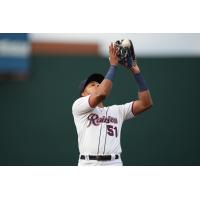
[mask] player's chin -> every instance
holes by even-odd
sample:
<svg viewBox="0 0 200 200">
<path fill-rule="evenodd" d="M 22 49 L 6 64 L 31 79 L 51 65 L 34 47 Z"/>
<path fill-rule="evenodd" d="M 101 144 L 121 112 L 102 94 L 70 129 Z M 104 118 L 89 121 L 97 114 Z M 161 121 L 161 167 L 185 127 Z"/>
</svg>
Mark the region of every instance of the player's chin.
<svg viewBox="0 0 200 200">
<path fill-rule="evenodd" d="M 91 95 L 97 95 L 97 93 L 98 95 L 97 90 L 93 90 L 88 93 Z"/>
</svg>

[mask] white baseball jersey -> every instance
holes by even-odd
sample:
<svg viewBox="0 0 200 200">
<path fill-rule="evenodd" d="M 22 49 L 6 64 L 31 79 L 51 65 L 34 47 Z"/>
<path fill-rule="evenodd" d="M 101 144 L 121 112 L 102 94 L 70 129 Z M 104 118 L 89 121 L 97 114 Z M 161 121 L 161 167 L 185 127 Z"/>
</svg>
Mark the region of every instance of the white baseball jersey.
<svg viewBox="0 0 200 200">
<path fill-rule="evenodd" d="M 79 151 L 81 155 L 109 155 L 118 154 L 122 153 L 120 141 L 121 133 L 121 128 L 124 121 L 134 117 L 132 110 L 132 102 L 120 105 L 114 105 L 102 108 L 98 107 L 92 108 L 89 104 L 89 99 L 90 95 L 85 97 L 81 97 L 74 102 L 72 107 L 72 111 L 75 125 L 77 130 L 78 138 Z"/>
</svg>

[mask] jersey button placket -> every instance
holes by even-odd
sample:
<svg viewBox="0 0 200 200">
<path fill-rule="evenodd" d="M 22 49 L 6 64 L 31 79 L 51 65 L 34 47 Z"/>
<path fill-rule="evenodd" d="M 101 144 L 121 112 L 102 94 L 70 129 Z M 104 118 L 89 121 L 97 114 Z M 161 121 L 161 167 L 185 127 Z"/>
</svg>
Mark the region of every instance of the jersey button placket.
<svg viewBox="0 0 200 200">
<path fill-rule="evenodd" d="M 103 132 L 104 134 L 105 125 L 102 121 L 101 123 L 101 127 L 100 140 L 99 149 L 99 153 L 97 154 L 102 155 L 103 154 L 103 150 L 102 147 L 103 149 L 102 145 L 104 140 L 104 136 Z M 104 108 L 98 108 L 100 118 L 102 118 L 104 115 L 105 117 L 104 112 Z M 98 160 L 98 162 L 102 162 L 100 161 Z"/>
</svg>

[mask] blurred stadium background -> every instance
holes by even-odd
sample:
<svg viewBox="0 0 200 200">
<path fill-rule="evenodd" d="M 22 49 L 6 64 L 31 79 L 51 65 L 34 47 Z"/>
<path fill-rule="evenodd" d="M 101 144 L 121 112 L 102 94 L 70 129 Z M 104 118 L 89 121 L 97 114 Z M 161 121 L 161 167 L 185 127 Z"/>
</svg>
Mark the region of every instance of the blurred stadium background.
<svg viewBox="0 0 200 200">
<path fill-rule="evenodd" d="M 125 123 L 122 130 L 122 158 L 125 165 L 200 165 L 200 139 L 199 106 L 200 98 L 199 89 L 200 81 L 199 77 L 200 71 L 200 34 L 35 34 L 5 34 L 0 34 L 0 165 L 77 165 L 78 157 L 78 151 L 77 136 L 71 110 L 72 103 L 78 96 L 78 84 L 91 73 L 98 72 L 105 74 L 109 66 L 108 57 L 108 46 L 110 42 L 124 38 L 129 38 L 133 41 L 139 64 L 150 88 L 154 103 L 154 107 L 136 118 Z M 131 74 L 120 66 L 116 76 L 112 92 L 106 101 L 106 105 L 126 103 L 137 97 L 137 87 Z"/>
</svg>

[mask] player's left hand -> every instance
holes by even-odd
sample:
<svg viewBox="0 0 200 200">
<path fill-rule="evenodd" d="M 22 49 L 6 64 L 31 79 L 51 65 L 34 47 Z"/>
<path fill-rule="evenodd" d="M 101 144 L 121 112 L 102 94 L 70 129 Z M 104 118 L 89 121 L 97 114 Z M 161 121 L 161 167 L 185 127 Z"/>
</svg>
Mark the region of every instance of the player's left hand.
<svg viewBox="0 0 200 200">
<path fill-rule="evenodd" d="M 133 67 L 137 65 L 135 53 L 133 45 L 131 40 L 129 40 L 130 44 L 130 48 L 128 49 L 127 64 L 126 64 L 128 68 L 129 68 Z"/>
</svg>

